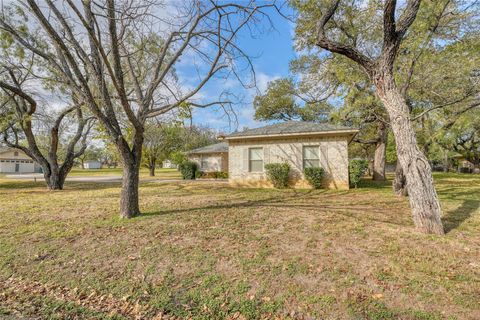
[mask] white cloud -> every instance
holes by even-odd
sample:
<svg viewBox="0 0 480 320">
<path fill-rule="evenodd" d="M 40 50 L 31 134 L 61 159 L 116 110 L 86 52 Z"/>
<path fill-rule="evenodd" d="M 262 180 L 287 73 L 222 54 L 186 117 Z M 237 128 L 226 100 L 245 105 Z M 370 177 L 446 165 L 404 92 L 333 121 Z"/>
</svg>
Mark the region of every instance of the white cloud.
<svg viewBox="0 0 480 320">
<path fill-rule="evenodd" d="M 268 83 L 281 77 L 280 75 L 269 75 L 265 73 L 261 72 L 257 72 L 256 77 L 257 83 L 257 87 L 260 92 L 260 93 L 264 93 L 266 91 L 268 84 Z"/>
</svg>

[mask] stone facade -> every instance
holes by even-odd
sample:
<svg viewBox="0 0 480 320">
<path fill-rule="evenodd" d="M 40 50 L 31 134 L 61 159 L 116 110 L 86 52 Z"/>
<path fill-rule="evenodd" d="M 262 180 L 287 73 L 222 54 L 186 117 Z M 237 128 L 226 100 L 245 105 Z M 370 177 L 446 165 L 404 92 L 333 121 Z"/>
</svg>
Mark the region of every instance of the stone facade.
<svg viewBox="0 0 480 320">
<path fill-rule="evenodd" d="M 207 172 L 228 172 L 229 158 L 227 153 L 203 153 L 201 154 L 189 154 L 188 158 L 196 163 L 200 171 Z"/>
<path fill-rule="evenodd" d="M 250 172 L 249 167 L 249 148 L 262 148 L 263 154 L 263 164 L 288 162 L 291 166 L 290 181 L 291 186 L 295 188 L 310 188 L 310 186 L 304 178 L 303 171 L 303 146 L 309 146 L 318 147 L 319 155 L 319 164 L 325 171 L 325 187 L 337 189 L 349 189 L 348 162 L 348 144 L 350 137 L 346 135 L 337 135 L 333 136 L 320 135 L 308 137 L 268 137 L 253 139 L 241 139 L 229 140 L 229 160 L 228 164 L 229 172 L 229 181 L 231 185 L 238 186 L 267 187 L 272 187 L 271 183 L 266 178 L 265 169 L 261 172 Z"/>
</svg>

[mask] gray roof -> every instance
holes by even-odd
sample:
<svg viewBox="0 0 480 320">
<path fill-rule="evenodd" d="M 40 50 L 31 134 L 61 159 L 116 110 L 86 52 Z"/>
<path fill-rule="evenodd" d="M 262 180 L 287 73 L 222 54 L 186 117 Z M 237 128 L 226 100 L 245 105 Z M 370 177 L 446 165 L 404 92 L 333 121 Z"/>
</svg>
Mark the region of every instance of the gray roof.
<svg viewBox="0 0 480 320">
<path fill-rule="evenodd" d="M 189 151 L 188 154 L 213 153 L 217 153 L 228 152 L 228 143 L 224 142 L 220 142 L 222 143 L 218 143 L 199 148 Z"/>
<path fill-rule="evenodd" d="M 303 134 L 329 132 L 337 132 L 354 133 L 359 130 L 350 127 L 328 124 L 330 123 L 322 123 L 299 121 L 288 121 L 258 128 L 248 129 L 241 132 L 236 132 L 226 136 L 225 139 L 240 137 L 260 136 L 281 135 Z"/>
</svg>

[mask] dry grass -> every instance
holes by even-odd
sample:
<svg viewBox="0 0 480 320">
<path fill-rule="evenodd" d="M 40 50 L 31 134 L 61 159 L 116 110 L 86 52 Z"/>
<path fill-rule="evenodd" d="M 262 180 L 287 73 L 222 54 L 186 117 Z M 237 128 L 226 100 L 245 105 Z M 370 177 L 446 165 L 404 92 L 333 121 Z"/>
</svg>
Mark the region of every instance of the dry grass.
<svg viewBox="0 0 480 320">
<path fill-rule="evenodd" d="M 104 177 L 113 176 L 122 176 L 122 168 L 118 167 L 119 168 L 113 168 L 91 169 L 73 168 L 71 172 L 69 173 L 69 177 L 86 177 L 106 176 Z M 156 176 L 152 178 L 160 179 L 181 179 L 177 169 L 159 169 L 161 168 L 155 170 Z M 140 178 L 150 178 L 148 169 L 144 168 L 140 168 Z"/>
<path fill-rule="evenodd" d="M 119 186 L 115 184 L 68 183 L 65 191 L 47 192 L 41 183 L 0 181 L 0 315 L 38 316 L 43 319 L 86 319 L 161 318 L 163 314 L 183 318 L 207 319 L 308 318 L 335 319 L 480 319 L 480 313 L 480 176 L 452 175 L 436 175 L 437 187 L 445 214 L 444 220 L 448 233 L 443 237 L 418 234 L 413 228 L 406 200 L 393 197 L 389 185 L 364 182 L 361 189 L 339 192 L 331 191 L 236 189 L 212 182 L 194 183 L 144 183 L 141 187 L 141 205 L 144 215 L 127 221 L 117 219 Z"/>
</svg>

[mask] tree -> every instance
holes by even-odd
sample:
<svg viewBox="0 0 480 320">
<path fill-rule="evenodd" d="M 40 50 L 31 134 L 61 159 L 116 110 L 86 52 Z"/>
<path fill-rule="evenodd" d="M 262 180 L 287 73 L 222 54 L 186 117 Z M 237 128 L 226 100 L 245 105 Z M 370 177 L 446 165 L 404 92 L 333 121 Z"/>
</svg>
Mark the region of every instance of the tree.
<svg viewBox="0 0 480 320">
<path fill-rule="evenodd" d="M 34 33 L 19 27 L 14 20 L 4 15 L 0 19 L 0 25 L 19 45 L 43 58 L 43 63 L 56 72 L 63 85 L 68 87 L 98 120 L 119 153 L 123 166 L 123 175 L 120 208 L 121 217 L 129 218 L 140 214 L 138 195 L 139 174 L 146 119 L 166 114 L 187 102 L 193 107 L 207 107 L 213 105 L 224 105 L 229 103 L 221 94 L 219 100 L 203 102 L 195 98 L 197 94 L 212 78 L 234 74 L 240 78 L 241 70 L 251 67 L 250 60 L 236 43 L 239 32 L 253 23 L 266 5 L 258 6 L 253 3 L 204 2 L 195 0 L 172 5 L 149 1 L 119 2 L 109 0 L 102 5 L 90 0 L 86 0 L 81 3 L 66 0 L 61 3 L 45 0 L 46 6 L 40 7 L 35 0 L 25 0 L 25 5 L 18 6 L 34 27 Z M 175 70 L 182 58 L 187 56 L 196 63 L 197 76 L 190 77 L 190 86 L 182 87 Z"/>
<path fill-rule="evenodd" d="M 348 26 L 355 21 L 356 10 L 361 10 L 358 3 L 354 2 L 348 5 L 340 5 L 340 0 L 336 0 L 319 7 L 299 4 L 297 7 L 300 13 L 297 30 L 297 36 L 308 45 L 313 45 L 333 53 L 342 55 L 350 59 L 362 67 L 375 88 L 375 92 L 388 113 L 392 130 L 396 140 L 397 156 L 407 180 L 410 204 L 416 229 L 426 233 L 445 234 L 441 220 L 441 209 L 433 182 L 432 172 L 428 160 L 417 146 L 414 128 L 410 119 L 410 110 L 404 96 L 397 85 L 395 78 L 394 64 L 402 41 L 409 28 L 415 20 L 420 6 L 420 0 L 409 0 L 398 18 L 396 18 L 397 6 L 395 0 L 386 0 L 383 7 L 381 20 L 377 19 L 377 15 L 372 16 L 369 23 L 355 30 Z M 372 43 L 370 39 L 362 39 L 360 31 L 367 28 L 378 28 L 383 25 L 383 40 L 379 43 Z M 366 42 L 370 49 L 365 51 Z"/>
<path fill-rule="evenodd" d="M 150 123 L 146 126 L 144 148 L 146 164 L 150 171 L 150 176 L 154 176 L 155 168 L 157 161 L 162 161 L 167 159 L 171 160 L 178 165 L 186 160 L 185 152 L 197 148 L 218 142 L 217 138 L 218 134 L 214 131 L 206 127 L 193 126 L 187 127 L 180 123 L 176 122 L 172 123 Z"/>
<path fill-rule="evenodd" d="M 184 130 L 181 126 L 169 123 L 165 124 L 161 124 L 148 123 L 145 130 L 144 153 L 150 176 L 155 176 L 155 170 L 157 161 L 162 161 L 170 157 L 171 153 L 177 150 L 180 150 L 183 144 L 183 136 L 182 134 Z"/>
<path fill-rule="evenodd" d="M 0 87 L 3 91 L 0 112 L 2 116 L 0 121 L 1 133 L 5 145 L 22 150 L 37 163 L 41 166 L 45 182 L 50 190 L 63 190 L 65 179 L 72 168 L 76 159 L 82 156 L 87 146 L 87 138 L 93 123 L 92 118 L 85 116 L 80 104 L 73 101 L 71 105 L 59 111 L 49 110 L 48 104 L 39 102 L 40 98 L 36 97 L 26 89 L 30 81 L 38 84 L 38 79 L 29 68 L 21 69 L 2 64 L 0 74 Z M 44 127 L 45 135 L 40 134 L 41 127 Z M 76 126 L 76 130 L 72 131 L 68 130 Z M 55 92 L 50 91 L 51 99 Z"/>
<path fill-rule="evenodd" d="M 311 96 L 304 95 L 308 93 L 296 86 L 292 79 L 278 79 L 268 83 L 266 93 L 257 95 L 254 99 L 255 119 L 263 121 L 276 120 L 291 121 L 291 120 L 314 121 L 324 121 L 328 120 L 328 115 L 331 107 L 326 103 L 326 97 L 320 100 L 316 100 Z"/>
</svg>

